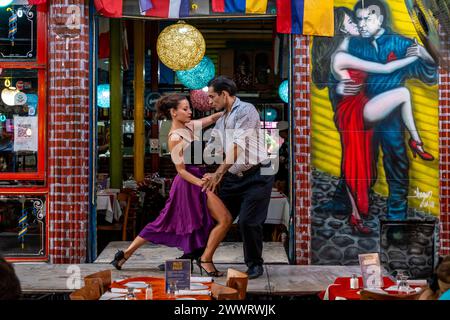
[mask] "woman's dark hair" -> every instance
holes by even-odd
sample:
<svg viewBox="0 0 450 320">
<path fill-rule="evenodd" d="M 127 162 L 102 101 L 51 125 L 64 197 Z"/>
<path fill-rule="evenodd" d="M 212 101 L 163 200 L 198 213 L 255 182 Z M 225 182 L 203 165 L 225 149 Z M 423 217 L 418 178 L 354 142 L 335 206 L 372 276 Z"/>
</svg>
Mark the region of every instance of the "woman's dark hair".
<svg viewBox="0 0 450 320">
<path fill-rule="evenodd" d="M 437 278 L 443 282 L 446 283 L 450 284 L 450 261 L 443 261 L 438 267 L 436 271 L 437 274 Z"/>
<path fill-rule="evenodd" d="M 329 77 L 331 70 L 331 57 L 343 40 L 346 34 L 341 30 L 343 26 L 345 15 L 349 16 L 356 23 L 354 12 L 345 7 L 338 7 L 334 9 L 334 21 L 335 37 L 314 37 L 312 48 L 312 80 L 319 89 L 322 89 L 326 87 L 329 81 Z"/>
<path fill-rule="evenodd" d="M 20 299 L 21 295 L 21 289 L 20 282 L 14 270 L 13 266 L 9 263 L 2 257 L 0 255 L 0 300 L 16 300 Z"/>
<path fill-rule="evenodd" d="M 158 118 L 163 119 L 171 119 L 170 109 L 176 109 L 181 101 L 186 100 L 188 99 L 184 96 L 177 94 L 169 94 L 171 95 L 164 96 L 159 99 L 156 103 L 156 109 L 158 114 Z"/>
<path fill-rule="evenodd" d="M 213 87 L 215 93 L 221 94 L 223 90 L 224 91 L 228 92 L 230 96 L 235 96 L 237 92 L 237 87 L 235 83 L 232 79 L 225 76 L 218 76 L 210 81 L 208 84 L 209 87 Z"/>
</svg>

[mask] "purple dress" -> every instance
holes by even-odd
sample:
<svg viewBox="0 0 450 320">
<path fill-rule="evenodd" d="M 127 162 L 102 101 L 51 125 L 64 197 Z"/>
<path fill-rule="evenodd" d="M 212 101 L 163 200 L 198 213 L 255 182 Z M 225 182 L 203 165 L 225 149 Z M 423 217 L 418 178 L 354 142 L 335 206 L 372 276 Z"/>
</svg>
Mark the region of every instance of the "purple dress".
<svg viewBox="0 0 450 320">
<path fill-rule="evenodd" d="M 170 247 L 177 247 L 185 253 L 190 253 L 196 249 L 205 247 L 211 230 L 215 224 L 207 207 L 207 197 L 206 192 L 202 192 L 201 187 L 191 184 L 178 175 L 174 179 L 167 202 L 162 210 L 156 220 L 146 225 L 143 230 L 139 233 L 139 236 L 150 242 L 157 244 L 163 244 Z M 204 173 L 201 167 L 193 165 L 186 165 L 186 170 L 200 179 Z"/>
</svg>

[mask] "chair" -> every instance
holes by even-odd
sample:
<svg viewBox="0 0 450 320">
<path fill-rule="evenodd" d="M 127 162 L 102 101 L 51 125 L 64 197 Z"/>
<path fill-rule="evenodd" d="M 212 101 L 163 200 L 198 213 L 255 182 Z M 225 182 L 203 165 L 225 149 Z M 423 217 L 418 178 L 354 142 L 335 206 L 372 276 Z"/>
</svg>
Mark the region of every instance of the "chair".
<svg viewBox="0 0 450 320">
<path fill-rule="evenodd" d="M 117 195 L 117 199 L 122 209 L 123 215 L 123 221 L 114 223 L 111 225 L 99 225 L 97 226 L 97 230 L 108 231 L 122 231 L 122 241 L 126 241 L 127 239 L 126 234 L 127 236 L 128 224 L 128 218 L 130 209 L 131 197 L 128 193 L 124 193 L 122 192 Z"/>
<path fill-rule="evenodd" d="M 227 277 L 226 286 L 232 288 L 236 289 L 238 292 L 238 299 L 240 300 L 244 300 L 246 296 L 247 287 L 248 283 L 248 276 L 246 273 L 230 268 L 228 268 L 227 273 Z"/>
<path fill-rule="evenodd" d="M 360 293 L 361 300 L 417 300 L 419 297 L 421 295 L 422 291 L 410 293 L 408 294 L 388 294 L 375 292 L 367 290 L 361 290 Z"/>
<path fill-rule="evenodd" d="M 99 284 L 99 282 L 95 282 L 95 281 L 90 284 L 83 287 L 77 290 L 76 290 L 69 295 L 71 301 L 72 300 L 99 300 L 102 294 L 101 292 L 101 288 Z"/>
<path fill-rule="evenodd" d="M 211 293 L 212 297 L 216 300 L 239 300 L 239 294 L 237 290 L 229 287 L 218 284 L 214 282 L 213 281 L 211 288 Z"/>
<path fill-rule="evenodd" d="M 126 232 L 130 232 L 131 233 L 128 233 L 132 235 L 132 239 L 136 238 L 136 232 L 137 214 L 139 207 L 139 196 L 137 191 L 133 189 L 128 188 L 124 188 L 121 193 L 124 193 L 129 194 L 130 198 L 130 206 L 128 212 L 128 216 L 127 227 Z"/>
<path fill-rule="evenodd" d="M 104 270 L 99 272 L 88 275 L 88 276 L 84 277 L 84 282 L 85 286 L 93 285 L 97 285 L 99 286 L 101 290 L 101 294 L 105 293 L 109 288 L 111 284 L 112 280 L 112 274 L 111 270 Z"/>
</svg>

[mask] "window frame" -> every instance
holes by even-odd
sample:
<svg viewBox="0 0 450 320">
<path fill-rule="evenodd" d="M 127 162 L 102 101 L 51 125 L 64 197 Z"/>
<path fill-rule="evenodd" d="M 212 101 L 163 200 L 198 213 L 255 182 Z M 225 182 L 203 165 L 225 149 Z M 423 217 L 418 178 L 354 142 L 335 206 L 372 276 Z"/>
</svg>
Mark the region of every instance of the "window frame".
<svg viewBox="0 0 450 320">
<path fill-rule="evenodd" d="M 47 14 L 45 4 L 36 5 L 37 19 L 37 25 L 36 32 L 37 44 L 36 61 L 0 61 L 0 68 L 5 70 L 12 69 L 29 69 L 36 70 L 38 74 L 38 126 L 39 130 L 38 141 L 37 171 L 33 172 L 4 172 L 0 173 L 0 180 L 20 180 L 24 181 L 29 180 L 46 180 L 47 156 L 47 145 L 46 141 L 47 137 L 47 57 Z M 16 187 L 0 188 L 0 192 L 5 191 L 6 193 Z"/>
</svg>

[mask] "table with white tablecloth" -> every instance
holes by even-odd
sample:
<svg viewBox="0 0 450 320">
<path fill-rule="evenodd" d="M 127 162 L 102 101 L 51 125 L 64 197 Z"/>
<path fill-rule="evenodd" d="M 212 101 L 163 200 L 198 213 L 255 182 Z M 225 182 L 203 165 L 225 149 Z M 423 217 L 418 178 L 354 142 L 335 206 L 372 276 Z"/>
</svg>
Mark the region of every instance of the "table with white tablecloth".
<svg viewBox="0 0 450 320">
<path fill-rule="evenodd" d="M 113 223 L 113 221 L 118 221 L 122 215 L 122 211 L 118 200 L 117 199 L 117 193 L 121 190 L 109 189 L 107 190 L 100 190 L 97 194 L 97 211 L 104 210 L 106 211 L 105 220 L 110 223 Z"/>
<path fill-rule="evenodd" d="M 287 229 L 289 228 L 290 208 L 289 202 L 287 197 L 283 194 L 277 191 L 273 190 L 272 191 L 271 197 L 268 209 L 268 214 L 266 219 L 265 224 L 275 224 L 279 225 L 280 224 L 284 225 Z"/>
<path fill-rule="evenodd" d="M 290 210 L 290 206 L 288 198 L 283 194 L 274 189 L 273 188 L 271 195 L 270 203 L 269 204 L 267 217 L 264 223 L 267 224 L 272 224 L 277 226 L 274 230 L 272 237 L 272 241 L 279 241 L 281 235 L 284 231 L 289 230 Z M 233 223 L 237 223 L 240 216 L 238 216 Z M 283 230 L 284 226 L 285 230 Z"/>
</svg>

